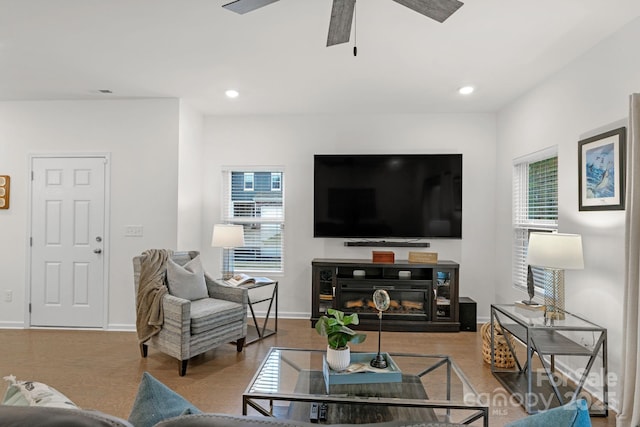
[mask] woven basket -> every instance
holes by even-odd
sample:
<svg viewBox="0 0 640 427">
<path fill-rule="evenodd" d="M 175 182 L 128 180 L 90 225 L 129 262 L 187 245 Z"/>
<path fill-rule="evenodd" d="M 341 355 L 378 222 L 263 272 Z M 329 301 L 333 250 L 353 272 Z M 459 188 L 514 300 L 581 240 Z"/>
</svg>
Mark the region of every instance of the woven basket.
<svg viewBox="0 0 640 427">
<path fill-rule="evenodd" d="M 497 368 L 502 368 L 506 369 L 515 367 L 515 359 L 507 344 L 506 338 L 501 329 L 498 323 L 494 323 L 494 366 Z M 484 362 L 491 364 L 491 334 L 490 323 L 484 323 L 481 328 L 481 333 L 483 341 L 482 353 Z M 509 341 L 512 347 L 514 346 L 515 342 L 514 338 L 509 335 Z"/>
</svg>

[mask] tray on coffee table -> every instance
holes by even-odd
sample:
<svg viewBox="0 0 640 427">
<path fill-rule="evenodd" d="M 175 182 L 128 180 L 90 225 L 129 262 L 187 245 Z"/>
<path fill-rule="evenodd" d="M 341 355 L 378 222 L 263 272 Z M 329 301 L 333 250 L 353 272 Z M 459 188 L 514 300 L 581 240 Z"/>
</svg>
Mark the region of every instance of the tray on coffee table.
<svg viewBox="0 0 640 427">
<path fill-rule="evenodd" d="M 397 365 L 388 353 L 381 353 L 388 365 L 384 370 L 370 367 L 370 361 L 376 357 L 377 353 L 351 353 L 351 363 L 345 371 L 335 371 L 329 367 L 325 357 L 323 354 L 323 377 L 328 393 L 332 385 L 345 384 L 366 384 L 377 383 L 402 382 L 402 373 Z"/>
</svg>

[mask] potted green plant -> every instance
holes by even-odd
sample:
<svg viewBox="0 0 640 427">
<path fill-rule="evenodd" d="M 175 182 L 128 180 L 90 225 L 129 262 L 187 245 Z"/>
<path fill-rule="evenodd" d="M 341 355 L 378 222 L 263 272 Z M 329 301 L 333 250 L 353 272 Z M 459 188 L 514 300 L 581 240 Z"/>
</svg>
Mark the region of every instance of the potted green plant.
<svg viewBox="0 0 640 427">
<path fill-rule="evenodd" d="M 317 322 L 315 328 L 319 335 L 327 337 L 327 362 L 333 371 L 341 371 L 347 368 L 350 363 L 350 350 L 349 343 L 357 344 L 363 342 L 366 338 L 365 334 L 358 333 L 347 326 L 359 324 L 359 319 L 357 313 L 346 315 L 342 311 L 334 309 L 328 309 L 327 314 L 334 317 L 330 317 L 323 315 Z"/>
</svg>

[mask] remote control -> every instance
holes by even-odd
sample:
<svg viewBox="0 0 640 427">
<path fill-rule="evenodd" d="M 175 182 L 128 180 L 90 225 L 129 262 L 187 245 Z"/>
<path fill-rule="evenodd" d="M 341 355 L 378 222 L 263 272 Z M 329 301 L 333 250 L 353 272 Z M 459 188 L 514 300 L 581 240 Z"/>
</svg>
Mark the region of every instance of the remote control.
<svg viewBox="0 0 640 427">
<path fill-rule="evenodd" d="M 319 422 L 320 421 L 326 421 L 327 419 L 327 412 L 328 406 L 326 403 L 322 403 L 319 408 L 318 415 Z"/>
<path fill-rule="evenodd" d="M 319 408 L 317 403 L 312 403 L 310 411 L 310 422 L 315 423 L 319 422 L 318 421 L 318 416 Z"/>
</svg>

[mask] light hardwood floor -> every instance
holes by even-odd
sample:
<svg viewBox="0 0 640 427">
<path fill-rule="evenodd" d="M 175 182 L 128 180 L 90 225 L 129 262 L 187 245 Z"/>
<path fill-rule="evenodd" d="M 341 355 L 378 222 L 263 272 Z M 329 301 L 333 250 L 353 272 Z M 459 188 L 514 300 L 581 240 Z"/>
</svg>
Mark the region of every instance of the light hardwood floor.
<svg viewBox="0 0 640 427">
<path fill-rule="evenodd" d="M 0 330 L 0 376 L 14 375 L 19 379 L 43 382 L 59 390 L 81 407 L 95 409 L 124 418 L 128 417 L 142 373 L 146 371 L 183 396 L 203 411 L 242 414 L 241 396 L 267 351 L 271 346 L 318 349 L 324 349 L 327 343 L 316 334 L 307 320 L 280 319 L 278 334 L 247 347 L 237 354 L 235 345 L 225 345 L 190 360 L 186 377 L 179 377 L 177 373 L 177 361 L 150 348 L 148 358 L 141 358 L 135 332 L 123 332 L 50 330 Z M 482 341 L 480 333 L 466 332 L 454 333 L 383 332 L 382 351 L 387 351 L 451 355 L 465 373 L 478 392 L 490 399 L 490 426 L 502 426 L 507 422 L 526 416 L 522 408 L 499 397 L 507 396 L 482 359 Z M 369 338 L 354 350 L 377 352 L 377 332 L 368 332 Z M 608 418 L 592 417 L 593 426 L 615 426 L 615 413 L 611 412 Z M 3 396 L 7 386 L 5 382 L 0 388 Z"/>
</svg>

